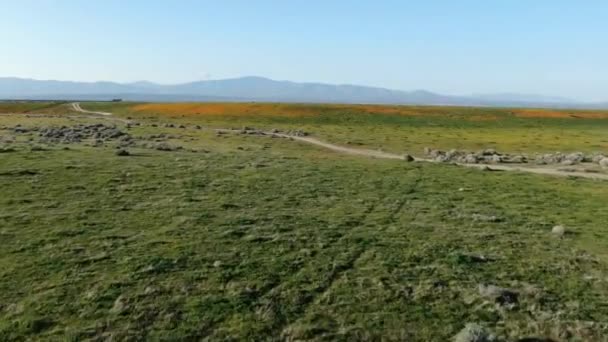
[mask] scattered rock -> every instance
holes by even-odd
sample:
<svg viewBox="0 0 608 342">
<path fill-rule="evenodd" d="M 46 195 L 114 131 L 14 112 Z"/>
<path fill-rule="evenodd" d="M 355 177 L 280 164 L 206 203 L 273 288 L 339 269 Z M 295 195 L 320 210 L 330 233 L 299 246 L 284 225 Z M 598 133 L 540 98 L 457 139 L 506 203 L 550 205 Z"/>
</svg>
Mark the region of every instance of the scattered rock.
<svg viewBox="0 0 608 342">
<path fill-rule="evenodd" d="M 515 156 L 510 156 L 507 158 L 503 160 L 503 162 L 521 164 L 526 163 L 528 162 L 527 157 L 526 157 L 522 155 L 513 155 Z"/>
<path fill-rule="evenodd" d="M 19 126 L 21 125 L 15 125 L 17 126 L 13 127 L 12 131 L 15 133 L 21 134 L 28 133 L 30 130 L 26 128 Z"/>
<path fill-rule="evenodd" d="M 99 124 L 82 125 L 82 124 L 71 127 L 61 126 L 63 127 L 44 128 L 40 129 L 38 134 L 42 142 L 53 143 L 79 143 L 86 139 L 93 139 L 97 141 L 106 141 L 115 140 L 127 136 L 131 138 L 127 133 L 123 132 L 114 126 L 110 126 L 99 123 Z"/>
<path fill-rule="evenodd" d="M 130 155 L 130 151 L 129 153 L 128 151 L 123 149 L 119 149 L 115 154 L 118 156 L 128 156 Z"/>
<path fill-rule="evenodd" d="M 119 314 L 124 312 L 127 308 L 127 302 L 126 298 L 122 295 L 120 295 L 115 301 L 110 311 L 113 313 Z"/>
<path fill-rule="evenodd" d="M 174 151 L 182 149 L 181 147 L 177 146 L 172 146 L 168 144 L 163 142 L 163 143 L 156 144 L 154 148 L 159 151 Z"/>
<path fill-rule="evenodd" d="M 594 163 L 599 163 L 602 159 L 607 158 L 605 155 L 601 154 L 595 154 L 591 156 L 591 162 Z"/>
<path fill-rule="evenodd" d="M 491 342 L 496 341 L 496 337 L 484 327 L 476 323 L 467 323 L 463 329 L 456 335 L 454 337 L 454 342 Z"/>
<path fill-rule="evenodd" d="M 474 154 L 468 154 L 464 157 L 463 161 L 464 163 L 469 164 L 476 164 L 479 162 L 478 157 Z"/>
<path fill-rule="evenodd" d="M 290 135 L 298 137 L 304 137 L 309 136 L 309 133 L 302 130 L 291 130 L 286 132 L 287 135 Z"/>
<path fill-rule="evenodd" d="M 474 220 L 472 221 L 485 222 L 491 222 L 495 223 L 503 221 L 498 217 L 493 215 L 475 214 L 474 214 L 470 217 Z"/>
<path fill-rule="evenodd" d="M 34 145 L 30 147 L 30 151 L 35 152 L 46 151 L 47 149 L 42 146 L 38 145 Z"/>
<path fill-rule="evenodd" d="M 505 288 L 500 287 L 493 285 L 488 285 L 480 284 L 478 288 L 479 293 L 482 297 L 489 298 L 493 299 L 496 303 L 502 306 L 512 306 L 517 304 L 519 300 L 519 293 L 515 291 Z"/>
<path fill-rule="evenodd" d="M 425 155 L 437 162 L 451 162 L 467 164 L 477 164 L 481 163 L 492 164 L 506 163 L 523 164 L 530 162 L 531 160 L 540 165 L 551 165 L 560 164 L 568 166 L 584 163 L 600 163 L 601 159 L 608 158 L 601 154 L 591 154 L 587 155 L 581 152 L 575 152 L 568 154 L 564 154 L 560 152 L 536 155 L 533 159 L 526 155 L 520 154 L 513 155 L 500 153 L 493 149 L 487 149 L 477 152 L 472 152 L 453 149 L 447 152 L 427 147 L 423 150 Z M 608 167 L 608 159 L 604 164 Z"/>
<path fill-rule="evenodd" d="M 561 225 L 557 225 L 552 228 L 552 234 L 559 237 L 563 237 L 566 233 L 566 229 L 565 227 Z"/>
<path fill-rule="evenodd" d="M 466 254 L 458 254 L 456 257 L 456 261 L 460 264 L 470 264 L 487 263 L 492 262 L 495 260 L 482 255 Z"/>
<path fill-rule="evenodd" d="M 573 164 L 572 165 L 576 164 L 581 163 L 586 159 L 585 155 L 581 152 L 577 152 L 566 155 L 564 158 L 565 160 Z"/>
</svg>

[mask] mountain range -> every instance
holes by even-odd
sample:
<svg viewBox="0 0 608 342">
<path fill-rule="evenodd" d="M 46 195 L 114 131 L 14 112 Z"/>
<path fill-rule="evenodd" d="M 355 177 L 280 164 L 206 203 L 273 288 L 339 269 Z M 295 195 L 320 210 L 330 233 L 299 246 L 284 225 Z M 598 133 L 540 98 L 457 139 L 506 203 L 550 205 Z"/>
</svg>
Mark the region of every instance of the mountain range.
<svg viewBox="0 0 608 342">
<path fill-rule="evenodd" d="M 80 82 L 30 79 L 6 77 L 0 79 L 0 99 L 47 100 L 109 100 L 117 98 L 130 101 L 170 102 L 191 101 L 224 101 L 228 102 L 241 101 L 270 102 L 334 103 L 399 104 L 434 105 L 503 106 L 571 108 L 608 108 L 608 103 L 586 103 L 559 97 L 537 95 L 508 93 L 498 94 L 477 94 L 469 96 L 448 96 L 424 90 L 405 91 L 374 87 L 353 85 L 336 85 L 320 83 L 302 83 L 287 81 L 278 81 L 260 77 L 246 77 L 230 79 L 201 81 L 171 85 L 163 85 L 146 81 L 130 83 L 102 82 Z"/>
</svg>

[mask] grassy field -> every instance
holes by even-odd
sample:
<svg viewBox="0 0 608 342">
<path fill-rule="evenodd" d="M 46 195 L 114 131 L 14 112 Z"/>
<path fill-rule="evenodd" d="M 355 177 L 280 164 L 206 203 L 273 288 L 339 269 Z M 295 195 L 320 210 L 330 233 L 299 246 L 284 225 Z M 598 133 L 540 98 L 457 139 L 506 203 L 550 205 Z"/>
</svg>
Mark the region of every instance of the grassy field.
<svg viewBox="0 0 608 342">
<path fill-rule="evenodd" d="M 67 109 L 66 103 L 62 102 L 35 102 L 13 101 L 0 101 L 0 114 L 13 113 L 19 113 L 23 114 L 32 113 L 65 113 Z"/>
<path fill-rule="evenodd" d="M 490 139 L 500 150 L 606 150 L 606 121 L 599 118 L 523 118 L 499 109 L 402 108 L 408 112 L 429 111 L 428 115 L 364 113 L 356 106 L 293 106 L 310 114 L 278 115 L 292 105 L 266 115 L 266 104 L 246 115 L 237 106 L 212 115 L 150 109 L 149 105 L 117 104 L 82 104 L 85 109 L 109 111 L 144 123 L 128 129 L 120 122 L 118 127 L 137 137 L 163 133 L 171 135 L 168 142 L 185 147 L 177 152 L 138 147 L 129 148 L 131 156 L 117 156 L 113 141 L 97 148 L 90 143 L 47 145 L 37 143 L 36 133 L 16 136 L 9 127 L 71 126 L 100 120 L 0 114 L 0 137 L 15 137 L 11 150 L 0 155 L 0 340 L 237 340 L 448 341 L 470 321 L 486 327 L 506 342 L 534 336 L 561 341 L 602 341 L 608 339 L 608 210 L 608 182 L 504 172 L 486 172 L 458 167 L 346 156 L 282 139 L 240 135 L 216 135 L 213 131 L 195 129 L 193 125 L 304 129 L 328 140 L 377 146 L 396 151 L 420 148 L 426 144 L 438 147 L 486 147 Z M 517 296 L 496 297 L 480 291 L 480 284 L 510 288 Z M 569 232 L 561 238 L 550 233 L 554 225 L 564 225 Z M 187 128 L 154 127 L 150 124 L 170 122 Z M 475 116 L 498 117 L 484 121 Z"/>
<path fill-rule="evenodd" d="M 608 150 L 608 111 L 529 110 L 523 109 L 473 108 L 459 107 L 431 107 L 281 104 L 126 104 L 101 104 L 90 106 L 99 110 L 115 112 L 119 115 L 137 118 L 147 117 L 159 120 L 168 119 L 220 127 L 231 125 L 238 127 L 245 125 L 269 129 L 298 127 L 328 141 L 400 153 L 422 154 L 424 147 L 443 149 L 466 149 L 473 150 L 492 148 L 511 153 L 572 152 L 576 151 L 593 152 Z"/>
</svg>

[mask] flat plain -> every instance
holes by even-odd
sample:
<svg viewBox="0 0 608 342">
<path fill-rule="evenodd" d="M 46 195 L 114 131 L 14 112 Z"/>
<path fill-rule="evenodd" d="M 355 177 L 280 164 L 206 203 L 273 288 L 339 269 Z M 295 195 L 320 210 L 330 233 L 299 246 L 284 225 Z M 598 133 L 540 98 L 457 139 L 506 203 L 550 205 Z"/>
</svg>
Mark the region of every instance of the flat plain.
<svg viewBox="0 0 608 342">
<path fill-rule="evenodd" d="M 68 103 L 0 103 L 0 340 L 329 340 L 446 341 L 454 337 L 469 323 L 478 324 L 500 340 L 511 341 L 534 338 L 558 341 L 600 341 L 608 339 L 608 181 L 479 170 L 452 165 L 377 159 L 348 155 L 270 135 L 238 134 L 242 128 L 306 132 L 326 141 L 346 146 L 422 155 L 424 148 L 477 150 L 491 148 L 506 153 L 608 153 L 608 112 L 485 108 L 276 104 L 177 104 L 81 103 L 83 109 L 114 113 L 110 118 L 74 112 Z M 234 133 L 217 133 L 217 128 L 236 128 Z M 553 232 L 555 226 L 562 226 L 566 232 Z"/>
</svg>

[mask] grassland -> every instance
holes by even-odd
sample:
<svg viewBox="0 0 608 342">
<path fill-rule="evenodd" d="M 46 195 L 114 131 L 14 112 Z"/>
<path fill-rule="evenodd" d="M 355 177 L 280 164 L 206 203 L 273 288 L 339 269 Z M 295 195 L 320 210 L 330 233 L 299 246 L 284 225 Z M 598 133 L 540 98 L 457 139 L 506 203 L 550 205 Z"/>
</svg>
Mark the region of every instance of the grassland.
<svg viewBox="0 0 608 342">
<path fill-rule="evenodd" d="M 89 144 L 49 145 L 42 150 L 32 150 L 36 134 L 19 136 L 11 145 L 15 151 L 0 155 L 0 340 L 342 340 L 447 341 L 469 322 L 480 323 L 506 341 L 535 336 L 558 340 L 603 341 L 608 337 L 608 228 L 608 183 L 598 181 L 472 170 L 448 165 L 432 165 L 346 156 L 281 139 L 239 135 L 216 135 L 213 131 L 193 129 L 193 125 L 301 128 L 340 142 L 360 140 L 366 146 L 388 142 L 386 149 L 408 149 L 426 144 L 441 147 L 458 143 L 470 148 L 484 145 L 486 134 L 501 150 L 605 149 L 603 119 L 519 118 L 499 109 L 444 109 L 455 117 L 361 113 L 353 109 L 339 109 L 336 113 L 324 106 L 301 106 L 320 110 L 309 115 L 214 115 L 163 113 L 129 104 L 82 105 L 87 109 L 109 111 L 145 124 L 127 129 L 134 136 L 164 133 L 174 135 L 170 142 L 186 149 L 172 152 L 130 147 L 131 156 L 117 156 L 113 145 L 94 147 Z M 63 117 L 28 117 L 22 115 L 0 116 L 0 127 L 66 126 L 99 120 Z M 504 305 L 479 293 L 479 284 L 492 284 L 519 292 L 516 303 Z M 565 237 L 552 236 L 551 227 L 559 224 L 569 228 Z M 533 147 L 528 133 L 546 131 Z M 501 117 L 495 120 L 461 119 L 465 115 Z M 184 129 L 150 125 L 168 122 L 186 125 Z M 563 141 L 580 134 L 587 140 Z M 12 136 L 10 129 L 1 129 L 0 136 Z M 554 141 L 548 137 L 560 133 L 563 138 Z"/>
<path fill-rule="evenodd" d="M 66 103 L 61 101 L 55 102 L 50 101 L 46 102 L 37 102 L 15 101 L 0 101 L 0 114 L 15 113 L 26 114 L 33 113 L 31 114 L 42 113 L 65 113 L 67 108 Z"/>
<path fill-rule="evenodd" d="M 425 147 L 444 149 L 466 149 L 473 150 L 491 148 L 510 153 L 572 152 L 576 151 L 593 152 L 608 150 L 608 111 L 530 110 L 489 108 L 384 106 L 264 104 L 153 104 L 131 105 L 100 104 L 92 107 L 98 110 L 115 112 L 123 116 L 175 119 L 209 126 L 224 127 L 228 125 L 286 129 L 297 127 L 310 132 L 327 141 L 389 151 L 397 153 L 407 152 L 419 155 Z"/>
</svg>

